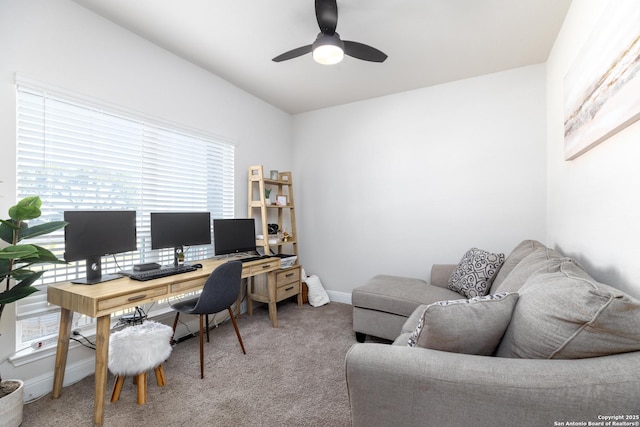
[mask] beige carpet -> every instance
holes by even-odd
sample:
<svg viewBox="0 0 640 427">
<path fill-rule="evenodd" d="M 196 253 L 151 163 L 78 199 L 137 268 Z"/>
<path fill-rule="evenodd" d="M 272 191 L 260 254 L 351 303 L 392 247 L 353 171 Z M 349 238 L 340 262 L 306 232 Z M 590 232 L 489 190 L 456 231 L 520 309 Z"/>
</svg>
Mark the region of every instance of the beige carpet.
<svg viewBox="0 0 640 427">
<path fill-rule="evenodd" d="M 344 373 L 344 357 L 350 346 L 356 342 L 352 329 L 352 313 L 350 304 L 333 303 L 317 308 L 306 305 L 299 307 L 291 300 L 278 303 L 278 328 L 272 328 L 264 306 L 259 307 L 252 316 L 242 315 L 237 321 L 248 353 L 243 356 L 230 321 L 211 331 L 211 343 L 205 343 L 205 380 L 199 379 L 198 341 L 197 336 L 179 343 L 164 366 L 167 385 L 158 388 L 152 372 L 148 382 L 148 403 L 137 406 L 135 388 L 130 380 L 126 380 L 119 402 L 109 403 L 113 378 L 110 374 L 105 414 L 105 426 L 347 426 L 351 423 Z M 87 426 L 92 425 L 94 380 L 93 375 L 64 389 L 60 399 L 52 400 L 49 395 L 25 405 L 23 427 L 38 426 Z"/>
</svg>

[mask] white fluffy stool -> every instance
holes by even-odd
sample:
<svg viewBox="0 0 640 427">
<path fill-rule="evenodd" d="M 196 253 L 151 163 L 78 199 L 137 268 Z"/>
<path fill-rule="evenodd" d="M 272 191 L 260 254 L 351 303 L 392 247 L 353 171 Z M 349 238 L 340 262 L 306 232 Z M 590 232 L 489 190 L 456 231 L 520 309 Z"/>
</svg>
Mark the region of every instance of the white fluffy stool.
<svg viewBox="0 0 640 427">
<path fill-rule="evenodd" d="M 147 371 L 154 369 L 158 386 L 165 386 L 165 380 L 162 364 L 169 356 L 172 350 L 170 342 L 172 334 L 172 327 L 152 321 L 145 321 L 144 324 L 127 327 L 112 334 L 110 338 L 109 349 L 109 359 L 108 366 L 110 371 L 117 376 L 110 402 L 118 401 L 125 377 L 132 374 L 137 387 L 137 403 L 142 404 L 146 403 L 147 389 Z"/>
</svg>

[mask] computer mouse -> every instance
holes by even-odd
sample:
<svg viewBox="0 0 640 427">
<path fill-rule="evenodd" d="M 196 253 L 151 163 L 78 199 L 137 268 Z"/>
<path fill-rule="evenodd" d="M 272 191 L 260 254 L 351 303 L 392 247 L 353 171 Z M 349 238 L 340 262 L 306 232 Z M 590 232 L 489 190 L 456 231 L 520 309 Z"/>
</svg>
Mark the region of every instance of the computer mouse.
<svg viewBox="0 0 640 427">
<path fill-rule="evenodd" d="M 198 263 L 194 264 L 191 265 L 196 268 L 201 268 L 203 267 L 202 264 Z"/>
</svg>

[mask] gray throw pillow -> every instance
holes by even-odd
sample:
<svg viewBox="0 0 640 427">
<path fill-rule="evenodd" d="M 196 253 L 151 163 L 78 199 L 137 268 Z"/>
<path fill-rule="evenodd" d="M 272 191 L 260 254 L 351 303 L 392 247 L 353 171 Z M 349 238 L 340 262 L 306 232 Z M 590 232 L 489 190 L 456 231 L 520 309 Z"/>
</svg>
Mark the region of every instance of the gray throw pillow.
<svg viewBox="0 0 640 427">
<path fill-rule="evenodd" d="M 485 295 L 488 293 L 492 282 L 504 261 L 504 254 L 496 254 L 477 248 L 472 248 L 466 252 L 449 279 L 448 284 L 448 288 L 468 298 Z"/>
<path fill-rule="evenodd" d="M 500 342 L 509 324 L 513 310 L 518 298 L 518 293 L 502 293 L 498 294 L 475 297 L 468 300 L 441 301 L 428 305 L 422 314 L 415 329 L 409 338 L 408 347 L 420 347 L 451 352 L 479 355 L 492 355 Z"/>
<path fill-rule="evenodd" d="M 595 357 L 640 350 L 640 301 L 618 290 L 595 281 L 574 262 L 566 261 L 559 264 L 550 265 L 536 272 L 520 289 L 520 296 L 511 321 L 496 354 L 500 357 L 554 359 L 571 359 Z"/>
</svg>

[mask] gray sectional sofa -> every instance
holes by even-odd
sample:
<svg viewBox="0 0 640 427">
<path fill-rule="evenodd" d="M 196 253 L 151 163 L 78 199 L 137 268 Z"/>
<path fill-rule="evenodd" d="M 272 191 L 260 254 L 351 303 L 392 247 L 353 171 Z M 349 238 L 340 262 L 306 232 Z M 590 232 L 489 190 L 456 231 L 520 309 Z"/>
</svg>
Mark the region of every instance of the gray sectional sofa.
<svg viewBox="0 0 640 427">
<path fill-rule="evenodd" d="M 573 260 L 533 240 L 520 243 L 491 276 L 485 295 L 469 298 L 449 289 L 451 275 L 460 265 L 433 265 L 430 284 L 418 279 L 378 275 L 352 293 L 354 330 L 361 341 L 366 335 L 393 340 L 392 345 L 376 342 L 356 343 L 346 355 L 346 378 L 354 426 L 537 426 L 585 425 L 607 421 L 629 423 L 612 425 L 640 426 L 640 301 L 614 288 L 595 281 Z"/>
</svg>

